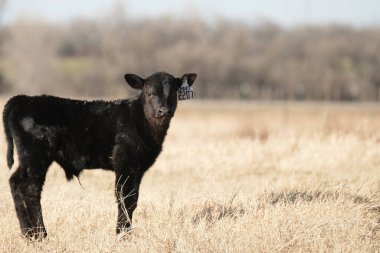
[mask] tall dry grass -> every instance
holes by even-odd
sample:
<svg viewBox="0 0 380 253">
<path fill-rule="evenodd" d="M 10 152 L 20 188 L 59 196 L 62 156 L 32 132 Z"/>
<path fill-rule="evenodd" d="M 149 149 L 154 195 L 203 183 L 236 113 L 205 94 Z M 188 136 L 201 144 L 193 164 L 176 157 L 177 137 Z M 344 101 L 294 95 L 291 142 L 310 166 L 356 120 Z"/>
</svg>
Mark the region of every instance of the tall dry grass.
<svg viewBox="0 0 380 253">
<path fill-rule="evenodd" d="M 142 181 L 140 201 L 134 217 L 134 228 L 131 234 L 120 237 L 115 236 L 116 207 L 113 191 L 114 174 L 101 171 L 87 171 L 80 177 L 83 189 L 76 180 L 67 183 L 62 169 L 55 165 L 50 168 L 42 198 L 44 217 L 49 236 L 44 242 L 28 242 L 21 238 L 7 180 L 9 173 L 5 163 L 5 143 L 1 130 L 0 152 L 4 158 L 0 160 L 0 252 L 280 252 L 380 252 L 380 108 L 375 105 L 339 104 L 291 104 L 186 102 L 179 104 L 179 108 L 170 128 L 163 152 L 156 163 L 147 173 Z"/>
</svg>

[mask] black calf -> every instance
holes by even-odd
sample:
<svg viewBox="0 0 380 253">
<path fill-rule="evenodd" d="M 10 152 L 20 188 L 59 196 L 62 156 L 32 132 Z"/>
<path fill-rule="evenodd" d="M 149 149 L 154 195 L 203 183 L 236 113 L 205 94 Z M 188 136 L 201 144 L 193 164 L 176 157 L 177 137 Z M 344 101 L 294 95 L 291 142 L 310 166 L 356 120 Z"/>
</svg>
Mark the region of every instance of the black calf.
<svg viewBox="0 0 380 253">
<path fill-rule="evenodd" d="M 115 190 L 118 206 L 117 233 L 130 229 L 133 212 L 137 205 L 140 183 L 144 174 L 155 161 L 161 151 L 164 139 L 177 106 L 177 90 L 185 80 L 192 85 L 196 78 L 196 74 L 185 74 L 180 79 L 163 72 L 158 72 L 145 79 L 132 74 L 127 74 L 123 77 L 131 87 L 142 91 L 138 96 L 128 99 L 109 102 L 103 101 L 85 101 L 60 98 L 46 95 L 33 97 L 20 95 L 10 99 L 5 106 L 3 114 L 3 120 L 6 138 L 8 145 L 7 162 L 10 169 L 13 164 L 13 141 L 16 146 L 19 158 L 19 166 L 9 181 L 22 233 L 29 238 L 41 238 L 47 235 L 43 220 L 40 201 L 42 189 L 47 171 L 53 161 L 57 162 L 64 170 L 68 181 L 74 176 L 78 177 L 83 169 L 101 168 L 115 171 L 116 177 Z"/>
</svg>

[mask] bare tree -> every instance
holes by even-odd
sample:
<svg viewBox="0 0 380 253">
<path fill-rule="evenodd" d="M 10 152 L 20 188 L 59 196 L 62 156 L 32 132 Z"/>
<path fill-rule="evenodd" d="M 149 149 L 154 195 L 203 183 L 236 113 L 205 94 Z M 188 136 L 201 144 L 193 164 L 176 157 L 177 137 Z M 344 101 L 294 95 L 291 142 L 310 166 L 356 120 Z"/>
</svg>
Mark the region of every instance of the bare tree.
<svg viewBox="0 0 380 253">
<path fill-rule="evenodd" d="M 1 20 L 3 12 L 4 12 L 5 6 L 7 1 L 5 0 L 0 0 L 0 23 L 1 25 Z"/>
<path fill-rule="evenodd" d="M 59 37 L 57 33 L 58 29 L 40 21 L 34 20 L 19 20 L 12 23 L 8 30 L 7 39 L 4 44 L 4 55 L 7 59 L 7 64 L 10 70 L 8 72 L 9 78 L 13 84 L 14 91 L 32 94 L 46 92 L 59 91 L 61 84 L 56 82 L 56 64 L 58 60 L 56 47 L 58 43 Z"/>
<path fill-rule="evenodd" d="M 2 20 L 5 7 L 6 1 L 7 0 L 0 0 L 0 57 L 2 54 L 2 45 L 3 43 L 2 38 L 4 37 L 2 33 L 3 33 Z M 3 72 L 0 65 L 0 91 L 2 91 L 6 88 L 3 86 L 6 86 L 4 79 Z"/>
</svg>

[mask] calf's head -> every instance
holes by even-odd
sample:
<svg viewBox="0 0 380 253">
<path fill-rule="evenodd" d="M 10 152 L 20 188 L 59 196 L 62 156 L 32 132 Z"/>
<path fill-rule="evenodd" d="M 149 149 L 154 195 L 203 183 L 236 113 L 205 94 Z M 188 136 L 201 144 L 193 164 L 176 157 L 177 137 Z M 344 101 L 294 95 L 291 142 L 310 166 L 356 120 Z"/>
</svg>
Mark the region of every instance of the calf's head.
<svg viewBox="0 0 380 253">
<path fill-rule="evenodd" d="M 197 76 L 195 73 L 188 73 L 179 78 L 177 78 L 165 72 L 158 72 L 144 79 L 134 74 L 125 74 L 124 78 L 129 85 L 133 88 L 143 90 L 141 95 L 143 101 L 145 117 L 152 122 L 158 122 L 169 121 L 173 116 L 177 106 L 177 92 L 183 82 L 187 82 L 190 87 L 193 84 Z"/>
</svg>

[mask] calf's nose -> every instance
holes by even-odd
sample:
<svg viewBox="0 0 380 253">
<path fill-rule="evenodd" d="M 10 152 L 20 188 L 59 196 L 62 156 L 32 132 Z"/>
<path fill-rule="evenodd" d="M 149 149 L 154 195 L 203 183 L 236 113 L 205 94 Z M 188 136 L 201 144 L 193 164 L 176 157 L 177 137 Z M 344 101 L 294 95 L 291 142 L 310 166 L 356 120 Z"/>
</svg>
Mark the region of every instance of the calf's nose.
<svg viewBox="0 0 380 253">
<path fill-rule="evenodd" d="M 172 115 L 172 111 L 167 108 L 163 107 L 161 107 L 160 109 L 159 107 L 158 113 L 159 117 L 170 116 Z"/>
</svg>

